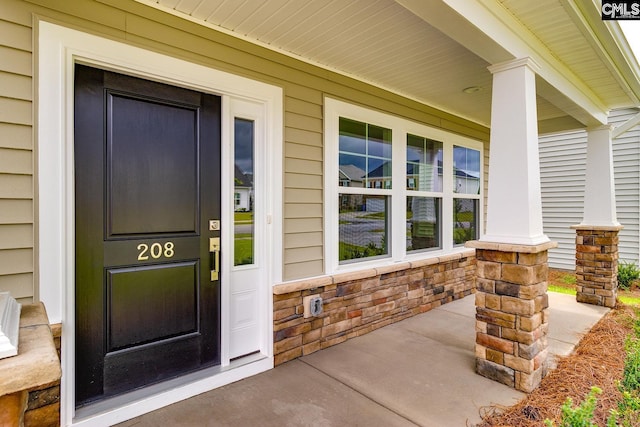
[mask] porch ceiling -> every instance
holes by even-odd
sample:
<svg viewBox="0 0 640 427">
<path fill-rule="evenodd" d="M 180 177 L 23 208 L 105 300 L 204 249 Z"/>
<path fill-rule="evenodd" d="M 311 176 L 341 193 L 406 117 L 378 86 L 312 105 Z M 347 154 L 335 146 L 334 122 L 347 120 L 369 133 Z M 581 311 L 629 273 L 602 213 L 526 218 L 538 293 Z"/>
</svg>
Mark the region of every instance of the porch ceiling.
<svg viewBox="0 0 640 427">
<path fill-rule="evenodd" d="M 267 47 L 378 86 L 487 126 L 490 122 L 492 77 L 487 68 L 491 64 L 529 55 L 543 66 L 538 78 L 538 117 L 540 133 L 599 124 L 611 108 L 637 106 L 640 102 L 639 69 L 615 21 L 601 21 L 598 0 L 403 0 L 244 0 L 137 0 L 149 5 L 260 44 Z"/>
</svg>

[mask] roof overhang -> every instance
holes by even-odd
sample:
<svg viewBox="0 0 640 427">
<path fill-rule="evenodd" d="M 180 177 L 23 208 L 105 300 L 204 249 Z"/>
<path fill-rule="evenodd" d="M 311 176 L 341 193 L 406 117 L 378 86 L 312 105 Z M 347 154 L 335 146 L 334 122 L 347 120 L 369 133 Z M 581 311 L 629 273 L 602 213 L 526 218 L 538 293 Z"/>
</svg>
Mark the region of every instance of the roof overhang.
<svg viewBox="0 0 640 427">
<path fill-rule="evenodd" d="M 153 7 L 315 65 L 374 85 L 488 127 L 490 122 L 492 78 L 487 66 L 514 59 L 529 57 L 541 66 L 537 79 L 539 133 L 603 125 L 611 109 L 633 107 L 640 105 L 640 73 L 638 65 L 617 22 L 601 20 L 599 0 L 437 0 L 315 0 L 302 9 L 298 3 L 279 0 L 248 0 L 242 3 L 232 0 L 135 0 Z"/>
</svg>

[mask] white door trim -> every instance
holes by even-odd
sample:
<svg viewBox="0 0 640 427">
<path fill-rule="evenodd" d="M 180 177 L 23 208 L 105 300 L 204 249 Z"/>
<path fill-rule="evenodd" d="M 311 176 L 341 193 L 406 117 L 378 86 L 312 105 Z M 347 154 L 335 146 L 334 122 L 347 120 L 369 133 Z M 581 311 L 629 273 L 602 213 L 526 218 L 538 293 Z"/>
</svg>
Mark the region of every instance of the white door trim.
<svg viewBox="0 0 640 427">
<path fill-rule="evenodd" d="M 281 88 L 61 26 L 40 20 L 36 22 L 37 40 L 36 52 L 37 124 L 37 177 L 38 295 L 46 307 L 51 323 L 62 323 L 62 344 L 61 425 L 111 425 L 273 367 L 272 284 L 282 281 L 282 177 L 283 95 Z M 267 284 L 260 291 L 260 319 L 263 323 L 260 356 L 247 363 L 233 363 L 223 360 L 223 367 L 208 377 L 195 379 L 189 383 L 109 409 L 83 419 L 75 419 L 74 398 L 74 277 L 75 267 L 74 204 L 73 109 L 74 63 L 93 65 L 104 69 L 220 95 L 223 102 L 222 159 L 231 158 L 225 151 L 230 134 L 224 125 L 231 100 L 240 99 L 262 104 L 266 118 L 264 172 L 266 192 L 264 227 L 266 254 L 264 269 Z M 222 275 L 222 343 L 224 347 L 229 325 L 229 282 Z M 228 198 L 229 176 L 233 182 L 233 167 L 223 164 L 223 212 L 229 212 L 225 204 L 233 204 L 233 192 Z M 225 218 L 229 225 L 233 218 Z"/>
</svg>

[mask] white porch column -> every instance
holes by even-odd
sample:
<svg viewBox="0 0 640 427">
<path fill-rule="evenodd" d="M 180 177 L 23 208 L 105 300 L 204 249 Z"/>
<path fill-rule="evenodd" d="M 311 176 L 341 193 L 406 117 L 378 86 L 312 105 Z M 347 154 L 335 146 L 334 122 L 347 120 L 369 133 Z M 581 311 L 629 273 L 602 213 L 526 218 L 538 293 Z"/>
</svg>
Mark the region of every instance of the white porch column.
<svg viewBox="0 0 640 427">
<path fill-rule="evenodd" d="M 487 225 L 486 234 L 478 241 L 465 243 L 469 247 L 476 247 L 476 373 L 523 391 L 530 392 L 537 387 L 547 371 L 548 298 L 546 293 L 548 273 L 548 250 L 556 245 L 543 234 L 538 145 L 535 79 L 537 66 L 529 57 L 496 65 L 489 68 L 493 75 L 493 89 L 490 149 Z"/>
<path fill-rule="evenodd" d="M 617 287 L 619 231 L 623 228 L 617 220 L 615 200 L 614 173 L 611 135 L 613 130 L 609 124 L 601 127 L 588 130 L 584 207 L 582 224 L 572 226 L 576 231 L 576 277 L 577 301 L 609 307 L 616 307 Z"/>
<path fill-rule="evenodd" d="M 612 129 L 611 124 L 593 129 L 589 129 L 587 133 L 587 155 L 583 221 L 580 225 L 614 227 L 621 226 L 617 220 L 615 200 L 614 175 L 611 133 Z"/>
<path fill-rule="evenodd" d="M 492 109 L 490 143 L 489 175 L 486 234 L 479 241 L 527 245 L 536 245 L 549 242 L 548 237 L 543 234 L 538 145 L 535 74 L 539 67 L 531 58 L 525 58 L 494 65 L 488 68 L 493 74 Z"/>
</svg>

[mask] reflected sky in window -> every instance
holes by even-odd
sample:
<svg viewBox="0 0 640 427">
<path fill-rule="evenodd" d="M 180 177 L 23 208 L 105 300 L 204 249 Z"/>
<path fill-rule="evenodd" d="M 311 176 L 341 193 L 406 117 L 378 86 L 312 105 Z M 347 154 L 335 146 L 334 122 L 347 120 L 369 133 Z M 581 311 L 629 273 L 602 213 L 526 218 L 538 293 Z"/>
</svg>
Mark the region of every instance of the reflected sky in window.
<svg viewBox="0 0 640 427">
<path fill-rule="evenodd" d="M 245 174 L 253 174 L 253 151 L 254 129 L 254 122 L 249 120 L 235 119 L 235 124 L 234 128 L 235 136 L 235 165 Z"/>
</svg>

